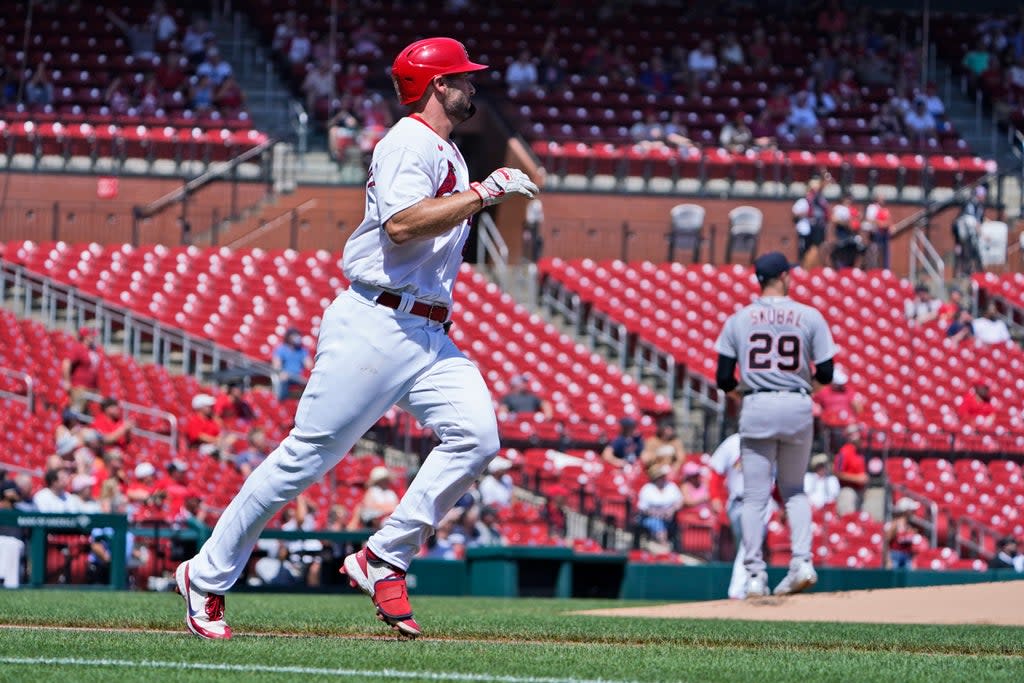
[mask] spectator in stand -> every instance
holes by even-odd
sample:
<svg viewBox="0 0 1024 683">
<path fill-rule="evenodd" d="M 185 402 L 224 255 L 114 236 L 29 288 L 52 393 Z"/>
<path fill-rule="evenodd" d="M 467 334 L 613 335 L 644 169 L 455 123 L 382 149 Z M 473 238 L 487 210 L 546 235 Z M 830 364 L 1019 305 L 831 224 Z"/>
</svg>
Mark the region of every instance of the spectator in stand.
<svg viewBox="0 0 1024 683">
<path fill-rule="evenodd" d="M 969 425 L 973 427 L 988 428 L 994 425 L 996 418 L 996 408 L 992 401 L 990 388 L 987 383 L 979 382 L 974 385 L 963 397 L 957 409 L 958 414 L 965 425 Z"/>
<path fill-rule="evenodd" d="M 933 138 L 935 137 L 937 125 L 935 118 L 928 110 L 926 100 L 921 97 L 915 100 L 912 110 L 907 113 L 904 118 L 904 122 L 906 130 L 909 136 L 918 142 Z"/>
<path fill-rule="evenodd" d="M 256 561 L 254 571 L 262 585 L 275 586 L 295 586 L 304 585 L 315 587 L 320 585 L 323 544 L 317 539 L 291 540 L 260 539 L 257 543 L 257 547 L 268 555 Z M 280 531 L 301 531 L 310 532 L 315 531 L 315 510 L 303 493 L 296 498 L 296 508 L 288 507 L 282 509 Z"/>
<path fill-rule="evenodd" d="M 32 107 L 41 108 L 54 104 L 54 86 L 48 70 L 47 66 L 44 62 L 40 62 L 34 70 L 31 77 L 25 84 L 25 102 Z"/>
<path fill-rule="evenodd" d="M 806 196 L 793 204 L 793 212 L 798 238 L 798 258 L 805 269 L 818 265 L 820 248 L 826 239 L 828 218 L 830 214 L 830 206 L 824 195 L 826 184 L 831 178 L 827 173 L 823 175 L 816 174 L 811 177 L 808 183 Z"/>
<path fill-rule="evenodd" d="M 344 97 L 349 96 L 349 106 L 355 109 L 354 104 L 351 100 L 352 97 L 356 97 L 364 95 L 366 91 L 366 81 L 364 67 L 354 62 L 348 65 L 343 73 L 339 74 L 336 83 L 336 90 Z"/>
<path fill-rule="evenodd" d="M 941 303 L 937 298 L 933 297 L 927 285 L 919 283 L 915 288 L 915 295 L 913 299 L 907 301 L 905 305 L 905 313 L 910 327 L 918 327 L 923 326 L 937 319 Z"/>
<path fill-rule="evenodd" d="M 349 530 L 366 529 L 374 530 L 378 529 L 394 511 L 398 504 L 399 500 L 397 493 L 393 490 L 390 470 L 384 466 L 376 466 L 371 470 L 366 485 L 366 490 L 362 499 L 354 510 L 348 525 Z"/>
<path fill-rule="evenodd" d="M 888 142 L 897 139 L 903 135 L 903 120 L 893 104 L 890 101 L 882 104 L 877 114 L 873 116 L 869 124 L 870 131 L 884 142 Z"/>
<path fill-rule="evenodd" d="M 1010 535 L 1001 539 L 996 548 L 997 552 L 988 563 L 988 569 L 995 570 L 1009 569 L 1019 573 L 1024 572 L 1024 556 L 1019 552 L 1017 540 Z"/>
<path fill-rule="evenodd" d="M 352 97 L 345 93 L 337 103 L 337 109 L 327 122 L 326 127 L 328 134 L 328 150 L 332 158 L 340 164 L 346 161 L 346 152 L 353 147 L 360 132 L 361 125 L 357 117 L 352 111 Z"/>
<path fill-rule="evenodd" d="M 685 452 L 680 438 L 677 433 L 675 424 L 672 419 L 667 418 L 659 421 L 655 434 L 645 440 L 643 450 L 641 454 L 641 463 L 647 469 L 656 464 L 665 464 L 671 466 L 673 478 L 677 475 L 685 459 Z"/>
<path fill-rule="evenodd" d="M 21 564 L 24 553 L 24 542 L 21 537 L 23 531 L 18 527 L 0 526 L 0 581 L 5 589 L 17 589 L 20 584 Z M 6 470 L 0 469 L 0 511 L 8 512 L 25 502 L 17 484 L 12 480 L 8 479 Z"/>
<path fill-rule="evenodd" d="M 474 547 L 485 547 L 502 546 L 507 544 L 507 540 L 502 532 L 497 511 L 494 507 L 484 506 L 480 510 L 478 519 L 475 524 L 470 545 Z"/>
<path fill-rule="evenodd" d="M 155 73 L 157 83 L 163 92 L 172 93 L 182 89 L 188 78 L 185 67 L 188 63 L 187 59 L 180 54 L 172 51 L 161 59 Z"/>
<path fill-rule="evenodd" d="M 973 317 L 969 310 L 965 309 L 959 310 L 956 318 L 950 323 L 946 329 L 946 336 L 954 342 L 959 343 L 973 335 Z"/>
<path fill-rule="evenodd" d="M 745 57 L 742 45 L 741 45 L 734 32 L 728 32 L 725 36 L 719 52 L 719 57 L 722 64 L 726 66 L 743 66 L 745 63 Z"/>
<path fill-rule="evenodd" d="M 561 58 L 557 49 L 557 34 L 552 30 L 547 36 L 539 55 L 537 68 L 538 74 L 538 85 L 549 88 L 559 85 L 564 78 L 564 73 L 560 63 Z"/>
<path fill-rule="evenodd" d="M 527 90 L 538 84 L 538 73 L 529 51 L 524 49 L 520 51 L 516 59 L 507 67 L 505 75 L 506 84 L 510 89 L 521 90 Z"/>
<path fill-rule="evenodd" d="M 848 18 L 846 13 L 842 8 L 839 0 L 829 0 L 826 7 L 824 7 L 820 10 L 817 20 L 817 28 L 820 32 L 828 34 L 837 35 L 845 33 L 848 25 Z"/>
<path fill-rule="evenodd" d="M 832 383 L 823 387 L 813 394 L 815 416 L 818 420 L 818 433 L 827 448 L 839 442 L 846 427 L 854 423 L 864 408 L 864 398 L 848 390 L 848 377 L 841 367 L 835 366 Z"/>
<path fill-rule="evenodd" d="M 805 91 L 800 91 L 794 97 L 784 123 L 781 127 L 780 134 L 785 135 L 791 135 L 797 137 L 809 137 L 820 133 L 819 121 L 810 100 L 809 93 Z"/>
<path fill-rule="evenodd" d="M 126 499 L 130 502 L 138 506 L 152 505 L 154 498 L 164 498 L 166 494 L 158 495 L 159 490 L 156 485 L 156 479 L 157 469 L 151 462 L 141 462 L 134 469 L 134 481 L 128 483 L 124 491 Z"/>
<path fill-rule="evenodd" d="M 836 241 L 832 251 L 831 258 L 833 267 L 837 269 L 852 267 L 856 267 L 860 258 L 866 249 L 860 236 L 860 217 L 859 212 L 853 203 L 852 195 L 848 192 L 844 192 L 839 203 L 832 208 L 831 219 L 835 231 Z"/>
<path fill-rule="evenodd" d="M 919 96 L 919 99 L 923 99 L 927 112 L 933 116 L 936 122 L 936 127 L 939 128 L 945 117 L 945 106 L 942 100 L 938 95 L 936 85 L 930 82 L 926 86 L 925 93 Z"/>
<path fill-rule="evenodd" d="M 284 20 L 276 26 L 272 42 L 272 49 L 279 52 L 286 51 L 293 37 L 298 31 L 298 25 L 296 15 L 294 10 L 287 10 L 284 16 Z"/>
<path fill-rule="evenodd" d="M 1009 70 L 1008 77 L 1008 85 L 1010 89 L 1010 97 L 1012 102 L 1019 103 L 1024 100 L 1024 54 L 1017 57 L 1015 62 Z"/>
<path fill-rule="evenodd" d="M 700 45 L 689 53 L 687 66 L 692 78 L 696 81 L 704 82 L 702 81 L 714 80 L 718 67 L 718 61 L 713 50 L 711 41 L 706 39 L 701 41 Z"/>
<path fill-rule="evenodd" d="M 973 49 L 967 52 L 962 59 L 962 64 L 967 70 L 972 77 L 977 78 L 989 68 L 989 62 L 991 54 L 985 45 L 983 39 L 978 39 Z"/>
<path fill-rule="evenodd" d="M 182 40 L 182 50 L 189 63 L 194 67 L 199 66 L 207 56 L 207 50 L 215 40 L 215 36 L 209 27 L 208 21 L 202 17 L 195 17 L 192 22 L 187 28 Z"/>
<path fill-rule="evenodd" d="M 91 427 L 101 435 L 102 442 L 105 446 L 125 449 L 130 441 L 131 431 L 135 426 L 134 420 L 124 418 L 120 403 L 116 399 L 107 397 L 100 405 L 100 411 L 95 417 Z"/>
<path fill-rule="evenodd" d="M 214 97 L 214 103 L 219 112 L 223 115 L 231 117 L 237 116 L 246 106 L 246 98 L 243 90 L 233 75 L 228 75 L 216 90 Z"/>
<path fill-rule="evenodd" d="M 766 39 L 764 27 L 758 26 L 753 30 L 753 39 L 748 48 L 748 54 L 752 65 L 756 71 L 764 71 L 770 68 L 772 64 L 772 53 L 771 48 Z"/>
<path fill-rule="evenodd" d="M 358 24 L 356 29 L 351 33 L 351 43 L 353 51 L 357 56 L 366 57 L 378 57 L 382 54 L 379 46 L 380 38 L 374 31 L 370 22 L 366 21 Z"/>
<path fill-rule="evenodd" d="M 82 409 L 84 401 L 81 395 L 83 391 L 92 392 L 98 389 L 99 375 L 101 367 L 101 354 L 97 349 L 96 335 L 94 330 L 84 327 L 78 330 L 78 344 L 73 346 L 69 357 L 62 361 L 62 369 L 63 387 L 68 392 L 71 407 L 78 412 Z"/>
<path fill-rule="evenodd" d="M 964 307 L 962 294 L 960 290 L 956 288 L 951 288 L 948 294 L 948 300 L 942 303 L 938 310 L 938 323 L 941 328 L 946 328 L 955 321 Z"/>
<path fill-rule="evenodd" d="M 330 62 L 322 61 L 313 68 L 308 70 L 300 89 L 304 93 L 307 113 L 317 111 L 316 103 L 323 98 L 331 99 L 334 94 L 335 78 Z"/>
<path fill-rule="evenodd" d="M 919 532 L 912 525 L 910 519 L 913 512 L 920 508 L 920 504 L 909 498 L 902 498 L 894 505 L 892 513 L 892 520 L 885 525 L 884 531 L 888 552 L 886 567 L 892 569 L 908 569 L 912 567 L 913 549 Z"/>
<path fill-rule="evenodd" d="M 844 104 L 852 106 L 859 106 L 861 101 L 860 89 L 855 79 L 855 74 L 852 68 L 842 68 L 839 73 L 839 78 L 831 85 L 830 90 L 835 99 Z"/>
<path fill-rule="evenodd" d="M 81 508 L 81 502 L 79 498 L 68 491 L 70 480 L 68 471 L 64 468 L 48 468 L 44 476 L 44 487 L 35 493 L 31 499 L 36 512 L 47 513 L 70 513 L 79 512 Z"/>
<path fill-rule="evenodd" d="M 660 54 L 653 54 L 649 62 L 643 63 L 637 80 L 647 93 L 666 95 L 672 91 L 672 75 L 671 71 Z"/>
<path fill-rule="evenodd" d="M 811 84 L 810 88 L 807 92 L 808 104 L 815 112 L 820 117 L 827 117 L 834 113 L 837 107 L 835 100 L 829 92 L 824 89 L 823 78 L 815 78 Z"/>
<path fill-rule="evenodd" d="M 497 456 L 487 465 L 487 473 L 480 481 L 479 485 L 480 501 L 482 505 L 503 509 L 511 506 L 514 487 L 514 483 L 509 471 L 512 467 L 511 461 L 501 456 Z"/>
<path fill-rule="evenodd" d="M 187 445 L 191 449 L 197 449 L 200 454 L 218 457 L 229 452 L 231 446 L 236 439 L 235 435 L 228 433 L 222 433 L 221 425 L 212 412 L 217 399 L 207 394 L 198 394 L 192 400 L 191 405 L 193 412 L 185 420 L 183 431 Z"/>
<path fill-rule="evenodd" d="M 683 493 L 677 485 L 669 480 L 670 468 L 664 465 L 657 465 L 648 470 L 650 481 L 640 489 L 637 500 L 638 518 L 639 524 L 650 534 L 652 541 L 651 548 L 652 552 L 668 552 L 673 548 L 670 540 L 675 537 L 676 524 L 675 517 L 684 502 Z"/>
<path fill-rule="evenodd" d="M 255 412 L 244 396 L 243 386 L 241 382 L 231 382 L 224 385 L 224 389 L 216 398 L 213 412 L 216 417 L 225 423 L 231 423 L 235 422 L 250 423 L 255 419 Z"/>
<path fill-rule="evenodd" d="M 427 542 L 425 551 L 420 556 L 429 558 L 451 560 L 461 559 L 464 555 L 466 539 L 457 523 L 463 513 L 457 508 L 453 508 L 441 521 L 437 527 L 434 534 Z"/>
<path fill-rule="evenodd" d="M 155 74 L 148 74 L 139 88 L 136 96 L 138 113 L 144 116 L 155 116 L 160 108 L 163 92 L 158 83 Z"/>
<path fill-rule="evenodd" d="M 722 127 L 719 137 L 719 145 L 734 153 L 742 153 L 750 149 L 757 150 L 775 148 L 775 139 L 769 135 L 755 135 L 753 131 L 746 123 L 747 115 L 741 111 L 737 111 L 733 119 L 729 121 Z"/>
<path fill-rule="evenodd" d="M 306 30 L 300 27 L 290 41 L 288 45 L 287 56 L 288 61 L 293 67 L 304 65 L 310 58 L 312 47 L 312 42 Z"/>
<path fill-rule="evenodd" d="M 980 227 L 985 219 L 987 190 L 984 185 L 978 185 L 964 203 L 959 213 L 952 224 L 952 229 L 955 245 L 954 251 L 955 255 L 954 277 L 965 277 L 982 268 L 980 255 L 979 236 Z"/>
<path fill-rule="evenodd" d="M 890 232 L 892 225 L 891 213 L 886 204 L 884 193 L 880 190 L 876 190 L 873 196 L 873 201 L 866 206 L 860 231 L 867 234 L 871 243 L 875 248 L 875 261 L 872 265 L 886 269 L 890 269 Z"/>
<path fill-rule="evenodd" d="M 700 464 L 691 461 L 686 463 L 682 469 L 682 483 L 680 488 L 683 496 L 682 510 L 692 512 L 710 509 L 710 488 Z"/>
<path fill-rule="evenodd" d="M 134 57 L 147 60 L 155 56 L 155 46 L 156 40 L 155 27 L 151 21 L 141 24 L 129 24 L 111 11 L 107 11 L 106 16 L 125 36 L 129 44 Z"/>
<path fill-rule="evenodd" d="M 200 77 L 208 77 L 214 86 L 220 86 L 228 77 L 233 75 L 233 71 L 231 65 L 222 58 L 220 51 L 216 46 L 212 46 L 207 50 L 206 59 L 196 68 L 196 75 Z"/>
<path fill-rule="evenodd" d="M 990 302 L 986 307 L 983 316 L 975 319 L 972 323 L 973 336 L 982 344 L 1003 344 L 1012 341 L 1009 329 L 1005 320 L 1001 318 L 998 310 L 994 302 Z"/>
<path fill-rule="evenodd" d="M 566 520 L 565 509 L 569 506 L 570 490 L 563 485 L 557 484 L 550 487 L 547 491 L 547 498 L 541 512 L 542 518 L 547 522 L 550 534 L 555 537 L 564 538 L 566 531 Z"/>
<path fill-rule="evenodd" d="M 510 391 L 502 400 L 500 412 L 505 413 L 500 417 L 504 419 L 510 414 L 529 414 L 542 413 L 546 419 L 553 419 L 553 408 L 550 402 L 542 399 L 530 390 L 527 379 L 524 375 L 515 375 L 509 381 Z"/>
<path fill-rule="evenodd" d="M 195 78 L 189 94 L 189 103 L 191 108 L 195 111 L 201 113 L 209 112 L 213 110 L 215 102 L 215 87 L 212 80 L 207 76 L 199 76 Z"/>
<path fill-rule="evenodd" d="M 846 428 L 847 443 L 841 447 L 835 457 L 833 465 L 833 471 L 840 484 L 840 490 L 836 501 L 837 505 L 837 513 L 841 515 L 860 510 L 863 500 L 863 494 L 868 482 L 868 477 L 864 455 L 860 454 L 861 438 L 861 428 L 857 425 L 851 425 Z"/>
<path fill-rule="evenodd" d="M 840 490 L 839 479 L 834 475 L 829 473 L 829 456 L 824 453 L 818 453 L 810 459 L 810 471 L 804 475 L 804 489 L 813 510 L 820 509 L 836 501 Z"/>
<path fill-rule="evenodd" d="M 111 81 L 104 94 L 104 102 L 112 114 L 117 115 L 122 115 L 127 114 L 132 105 L 132 99 L 129 87 L 121 76 L 115 76 Z"/>
<path fill-rule="evenodd" d="M 178 31 L 178 27 L 173 15 L 169 12 L 165 3 L 163 0 L 155 0 L 152 13 L 149 15 L 148 22 L 154 29 L 155 37 L 158 43 L 165 43 L 176 37 Z"/>
<path fill-rule="evenodd" d="M 173 459 L 166 467 L 166 475 L 154 484 L 155 489 L 166 492 L 166 512 L 170 520 L 178 519 L 185 513 L 185 501 L 194 495 L 188 479 L 188 464 L 181 459 Z"/>
<path fill-rule="evenodd" d="M 236 456 L 235 461 L 236 466 L 244 477 L 248 477 L 251 472 L 262 463 L 273 449 L 267 438 L 264 429 L 257 427 L 253 427 L 248 431 L 246 446 L 243 451 Z"/>
<path fill-rule="evenodd" d="M 644 448 L 643 438 L 635 432 L 637 423 L 634 418 L 626 416 L 619 419 L 620 433 L 602 450 L 602 457 L 603 461 L 617 468 L 623 468 L 639 460 Z"/>
<path fill-rule="evenodd" d="M 303 343 L 302 336 L 297 329 L 291 328 L 286 331 L 284 342 L 274 350 L 271 361 L 273 368 L 278 372 L 278 384 L 277 393 L 279 401 L 284 401 L 290 397 L 294 389 L 304 389 L 308 372 L 312 369 L 313 362 L 309 352 Z"/>
</svg>

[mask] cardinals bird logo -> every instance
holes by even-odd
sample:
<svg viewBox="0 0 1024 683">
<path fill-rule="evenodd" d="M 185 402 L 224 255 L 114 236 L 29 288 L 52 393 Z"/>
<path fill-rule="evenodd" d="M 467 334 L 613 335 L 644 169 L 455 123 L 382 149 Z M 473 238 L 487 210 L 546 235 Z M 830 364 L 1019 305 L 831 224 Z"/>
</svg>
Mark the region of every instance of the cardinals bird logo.
<svg viewBox="0 0 1024 683">
<path fill-rule="evenodd" d="M 440 198 L 450 195 L 455 189 L 456 183 L 457 181 L 454 167 L 451 161 L 448 161 L 448 168 L 447 175 L 441 183 L 434 198 Z"/>
</svg>

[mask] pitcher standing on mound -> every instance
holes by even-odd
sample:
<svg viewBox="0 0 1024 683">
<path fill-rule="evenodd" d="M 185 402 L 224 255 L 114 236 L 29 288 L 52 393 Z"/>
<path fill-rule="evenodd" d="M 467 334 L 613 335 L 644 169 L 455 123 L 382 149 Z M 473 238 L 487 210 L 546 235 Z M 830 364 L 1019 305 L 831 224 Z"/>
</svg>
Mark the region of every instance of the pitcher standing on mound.
<svg viewBox="0 0 1024 683">
<path fill-rule="evenodd" d="M 292 433 L 248 478 L 197 555 L 176 569 L 177 585 L 186 602 L 186 624 L 191 632 L 205 638 L 231 638 L 224 612 L 224 594 L 240 576 L 261 531 L 278 510 L 335 466 L 357 441 L 391 406 L 397 404 L 434 431 L 441 443 L 430 453 L 393 514 L 362 550 L 345 558 L 343 573 L 373 599 L 379 618 L 408 638 L 421 634 L 409 603 L 405 574 L 412 559 L 446 514 L 496 454 L 500 444 L 491 396 L 478 370 L 445 335 L 457 276 L 472 214 L 514 196 L 534 197 L 539 189 L 519 170 L 501 167 L 481 182 L 470 183 L 465 161 L 449 137 L 455 127 L 473 115 L 471 72 L 488 68 L 470 61 L 462 43 L 449 38 L 430 38 L 410 44 L 394 59 L 393 78 L 400 101 L 411 109 L 376 146 L 368 174 L 365 218 L 344 247 L 343 270 L 351 285 L 324 311 L 313 371 L 299 404 Z"/>
<path fill-rule="evenodd" d="M 813 436 L 812 393 L 815 383 L 831 383 L 836 349 L 826 321 L 818 310 L 788 298 L 791 265 L 781 252 L 771 252 L 756 258 L 754 265 L 762 296 L 727 319 L 715 347 L 719 355 L 716 376 L 717 386 L 727 393 L 739 387 L 743 396 L 739 428 L 744 487 L 741 517 L 742 539 L 747 575 L 746 596 L 755 597 L 769 595 L 762 549 L 765 530 L 765 515 L 774 479 L 785 506 L 792 538 L 792 558 L 789 571 L 773 592 L 777 595 L 796 593 L 813 586 L 817 580 L 811 557 L 811 510 L 804 488 L 804 476 L 808 468 Z M 739 365 L 739 383 L 733 374 Z"/>
</svg>

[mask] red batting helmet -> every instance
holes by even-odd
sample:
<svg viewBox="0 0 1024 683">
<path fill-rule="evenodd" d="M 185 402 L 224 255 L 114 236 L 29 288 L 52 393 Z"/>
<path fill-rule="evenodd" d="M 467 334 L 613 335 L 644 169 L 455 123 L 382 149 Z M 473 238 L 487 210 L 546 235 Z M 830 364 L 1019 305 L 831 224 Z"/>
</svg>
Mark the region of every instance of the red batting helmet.
<svg viewBox="0 0 1024 683">
<path fill-rule="evenodd" d="M 402 104 L 408 104 L 418 101 L 423 95 L 432 78 L 436 76 L 470 72 L 485 69 L 489 67 L 469 61 L 467 50 L 462 43 L 454 39 L 443 37 L 434 37 L 417 41 L 404 48 L 395 59 L 392 68 L 392 75 L 396 90 Z"/>
</svg>

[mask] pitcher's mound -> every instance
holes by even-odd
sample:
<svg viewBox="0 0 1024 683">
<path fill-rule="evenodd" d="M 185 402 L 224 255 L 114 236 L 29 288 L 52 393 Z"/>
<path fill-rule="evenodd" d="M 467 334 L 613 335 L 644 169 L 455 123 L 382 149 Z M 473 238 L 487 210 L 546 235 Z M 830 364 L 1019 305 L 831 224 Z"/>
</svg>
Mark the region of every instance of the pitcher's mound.
<svg viewBox="0 0 1024 683">
<path fill-rule="evenodd" d="M 731 600 L 669 604 L 656 606 L 591 610 L 578 613 L 589 615 L 662 618 L 725 619 L 769 621 L 807 621 L 917 624 L 980 624 L 1024 626 L 1024 610 L 1018 609 L 1024 602 L 1024 580 L 975 584 L 803 594 L 791 596 L 762 598 L 745 601 Z"/>
</svg>

